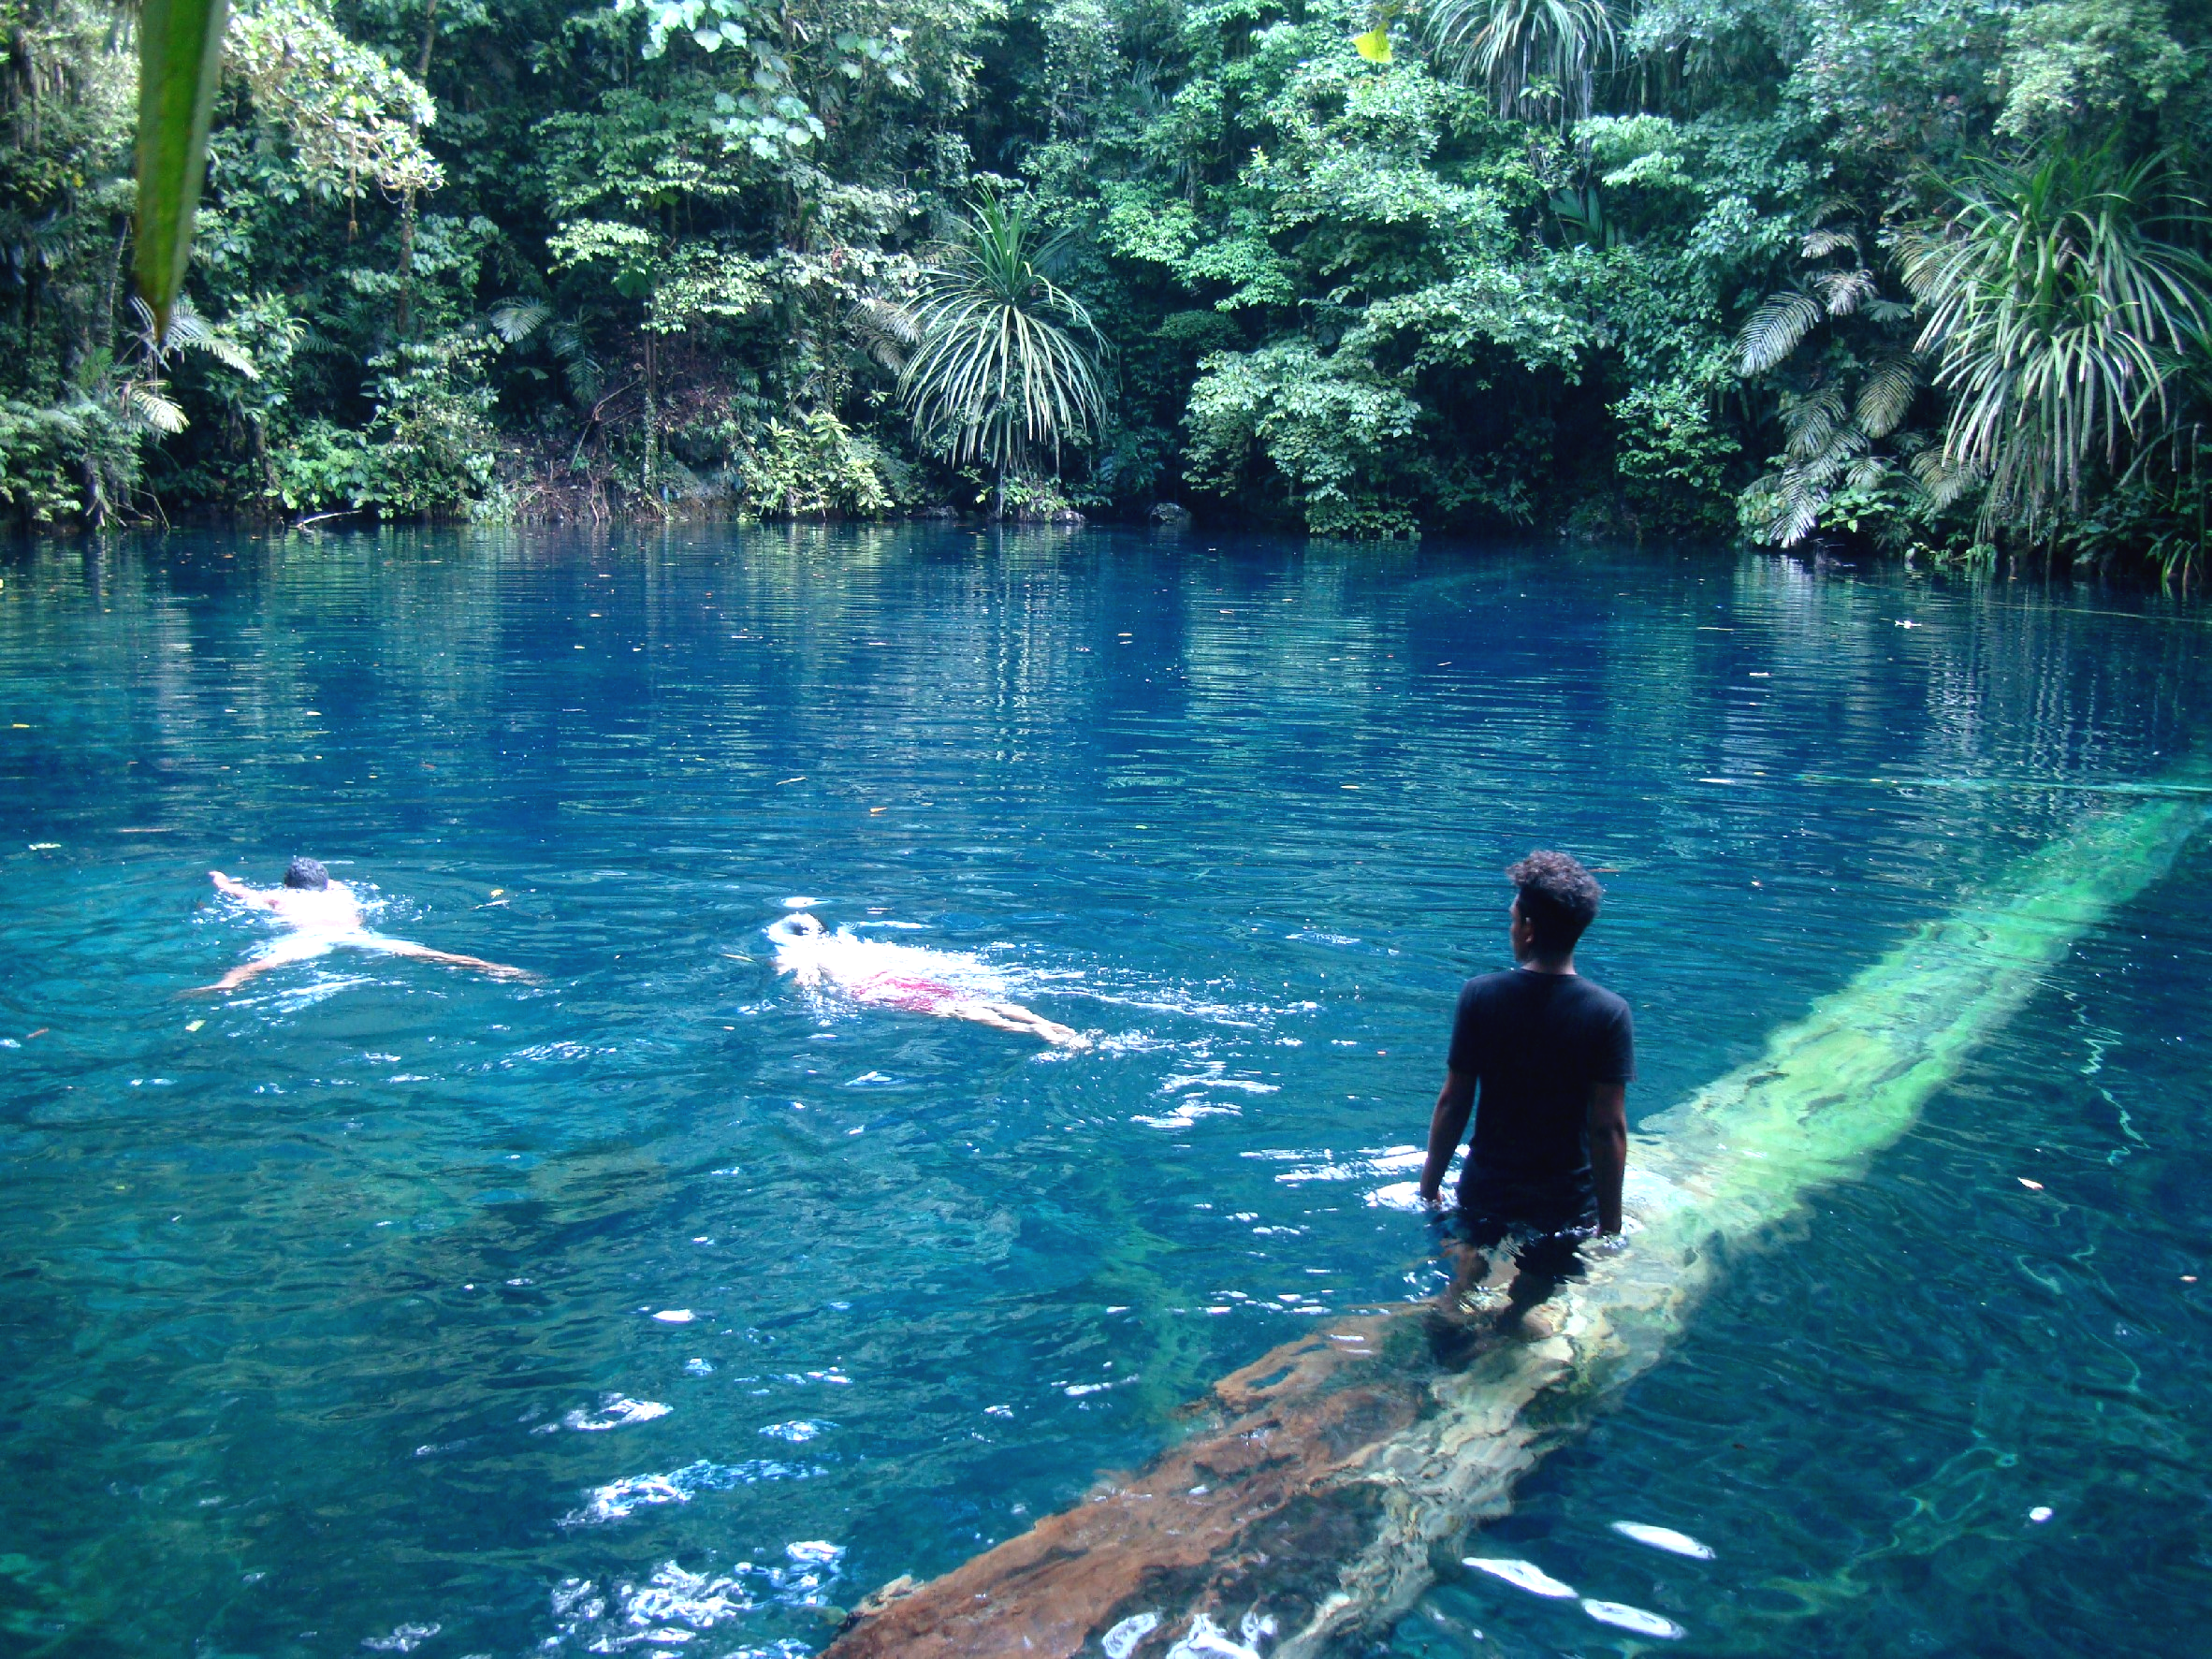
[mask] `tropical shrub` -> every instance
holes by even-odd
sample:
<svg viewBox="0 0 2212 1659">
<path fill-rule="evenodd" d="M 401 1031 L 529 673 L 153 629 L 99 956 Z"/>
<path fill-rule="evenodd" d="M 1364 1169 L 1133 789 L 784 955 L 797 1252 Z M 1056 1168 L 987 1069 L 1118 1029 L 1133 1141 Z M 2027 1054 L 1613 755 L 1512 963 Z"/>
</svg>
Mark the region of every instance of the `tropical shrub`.
<svg viewBox="0 0 2212 1659">
<path fill-rule="evenodd" d="M 1032 210 L 986 190 L 972 201 L 960 234 L 924 272 L 919 296 L 910 309 L 913 344 L 899 373 L 899 393 L 921 445 L 954 463 L 978 462 L 991 472 L 1001 496 L 1008 473 L 1048 460 L 1056 465 L 1065 447 L 1089 445 L 1105 423 L 1105 389 L 1098 357 L 1102 345 L 1087 312 L 1046 273 L 1064 239 L 1040 235 Z"/>
</svg>

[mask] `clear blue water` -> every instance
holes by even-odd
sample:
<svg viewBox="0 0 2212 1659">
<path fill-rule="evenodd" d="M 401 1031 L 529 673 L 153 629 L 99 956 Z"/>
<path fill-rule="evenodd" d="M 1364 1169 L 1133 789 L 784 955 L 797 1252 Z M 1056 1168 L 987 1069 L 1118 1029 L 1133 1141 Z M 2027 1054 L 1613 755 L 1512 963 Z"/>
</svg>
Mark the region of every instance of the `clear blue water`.
<svg viewBox="0 0 2212 1659">
<path fill-rule="evenodd" d="M 2105 791 L 2163 779 L 2212 714 L 2208 618 L 2159 600 L 1706 555 L 1450 548 L 1369 553 L 1248 540 L 913 530 L 575 538 L 468 535 L 39 545 L 0 558 L 0 1652 L 221 1655 L 812 1652 L 840 1608 L 895 1574 L 941 1572 L 1164 1445 L 1180 1404 L 1332 1308 L 1423 1294 L 1437 1278 L 1424 1221 L 1371 1201 L 1421 1136 L 1457 982 L 1503 959 L 1501 866 L 1533 844 L 1563 844 L 1610 873 L 1584 968 L 1631 997 L 1640 1026 L 1637 1116 L 1678 1099 Z M 1864 1183 L 1822 1194 L 1804 1225 L 1739 1257 L 1666 1361 L 1534 1477 L 1487 1542 L 1687 1627 L 1678 1652 L 2168 1655 L 2193 1650 L 2212 1611 L 2211 1137 L 2212 837 L 2162 884 L 2092 936 Z M 813 1001 L 774 975 L 762 928 L 803 895 L 826 921 L 993 963 L 1035 1009 L 1101 1038 L 1072 1055 L 981 1026 Z M 266 934 L 209 893 L 210 867 L 268 881 L 299 851 L 371 892 L 381 929 L 534 969 L 532 986 L 343 953 L 191 1000 Z M 1630 1652 L 1637 1638 L 1456 1568 L 1384 1644 L 1400 1654 Z M 1608 1530 L 1619 1519 L 1679 1527 L 1715 1548 L 1711 1563 L 1654 1554 Z"/>
</svg>

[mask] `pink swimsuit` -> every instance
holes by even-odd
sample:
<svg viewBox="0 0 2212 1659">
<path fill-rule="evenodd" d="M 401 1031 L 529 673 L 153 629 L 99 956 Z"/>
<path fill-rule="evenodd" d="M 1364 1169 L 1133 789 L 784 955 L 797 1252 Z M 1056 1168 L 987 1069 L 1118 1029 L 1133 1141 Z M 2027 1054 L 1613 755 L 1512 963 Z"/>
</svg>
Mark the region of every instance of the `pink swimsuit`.
<svg viewBox="0 0 2212 1659">
<path fill-rule="evenodd" d="M 934 1014 L 968 999 L 960 991 L 940 982 L 926 979 L 878 973 L 852 985 L 851 994 L 859 1000 L 894 1007 L 909 1011 Z"/>
</svg>

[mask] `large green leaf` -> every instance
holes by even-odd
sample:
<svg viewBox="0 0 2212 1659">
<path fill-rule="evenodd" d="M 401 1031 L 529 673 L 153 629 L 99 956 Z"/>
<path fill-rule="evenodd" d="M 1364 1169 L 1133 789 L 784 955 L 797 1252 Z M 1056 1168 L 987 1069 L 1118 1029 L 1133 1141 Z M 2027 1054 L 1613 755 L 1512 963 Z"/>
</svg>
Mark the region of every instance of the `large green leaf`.
<svg viewBox="0 0 2212 1659">
<path fill-rule="evenodd" d="M 182 287 L 189 255 L 193 221 L 205 173 L 209 124 L 226 36 L 227 0 L 143 0 L 139 36 L 140 75 L 135 273 L 138 293 L 154 313 L 158 328 L 164 335 Z"/>
</svg>

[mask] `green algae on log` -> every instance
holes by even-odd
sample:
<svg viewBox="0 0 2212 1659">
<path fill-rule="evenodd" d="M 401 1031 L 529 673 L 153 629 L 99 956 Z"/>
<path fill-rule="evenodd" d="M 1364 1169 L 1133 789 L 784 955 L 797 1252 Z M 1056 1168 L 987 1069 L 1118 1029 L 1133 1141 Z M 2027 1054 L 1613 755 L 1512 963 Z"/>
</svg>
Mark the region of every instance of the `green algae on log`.
<svg viewBox="0 0 2212 1659">
<path fill-rule="evenodd" d="M 1485 1335 L 1425 1304 L 1375 1311 L 1284 1346 L 1215 1386 L 1187 1435 L 1143 1468 L 926 1585 L 867 1608 L 828 1649 L 828 1659 L 1055 1659 L 1105 1650 L 1115 1659 L 1314 1659 L 1389 1624 L 1435 1579 L 1434 1564 L 1471 1526 L 1506 1512 L 1517 1479 L 1550 1448 L 1580 1431 L 1606 1399 L 1655 1362 L 1716 1273 L 1720 1245 L 1753 1245 L 1823 1185 L 1856 1178 L 1874 1154 L 1899 1139 L 1976 1046 L 2012 1019 L 2076 939 L 2158 879 L 2207 815 L 2200 800 L 2173 798 L 2089 815 L 1944 919 L 1926 926 L 1771 1038 L 1764 1054 L 1649 1122 L 1631 1150 L 1631 1243 L 1536 1311 L 1539 1334 Z"/>
</svg>

